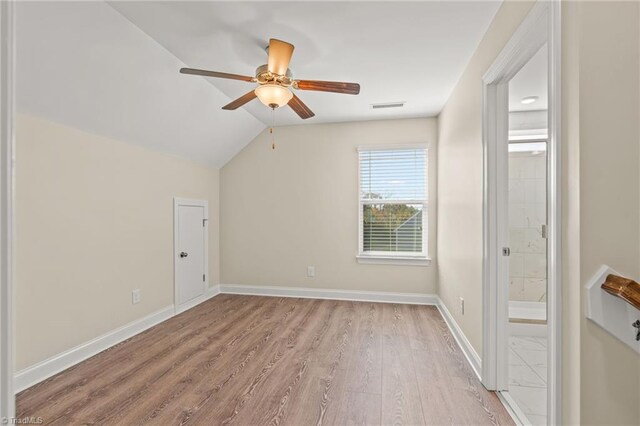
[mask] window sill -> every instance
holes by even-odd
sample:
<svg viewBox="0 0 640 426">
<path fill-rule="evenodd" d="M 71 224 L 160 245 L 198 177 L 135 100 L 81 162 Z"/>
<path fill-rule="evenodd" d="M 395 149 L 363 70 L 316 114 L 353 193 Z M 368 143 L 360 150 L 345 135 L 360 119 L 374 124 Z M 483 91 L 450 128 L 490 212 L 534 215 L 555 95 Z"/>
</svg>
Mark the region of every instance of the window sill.
<svg viewBox="0 0 640 426">
<path fill-rule="evenodd" d="M 395 256 L 373 255 L 366 255 L 362 254 L 356 256 L 357 262 L 361 264 L 397 265 L 426 266 L 430 266 L 431 262 L 431 259 L 427 257 L 407 256 Z"/>
</svg>

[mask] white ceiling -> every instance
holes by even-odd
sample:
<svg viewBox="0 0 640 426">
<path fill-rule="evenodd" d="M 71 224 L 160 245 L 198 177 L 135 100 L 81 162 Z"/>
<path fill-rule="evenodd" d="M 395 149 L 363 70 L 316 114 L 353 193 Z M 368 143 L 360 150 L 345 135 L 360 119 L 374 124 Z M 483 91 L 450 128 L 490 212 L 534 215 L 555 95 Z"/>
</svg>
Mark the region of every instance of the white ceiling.
<svg viewBox="0 0 640 426">
<path fill-rule="evenodd" d="M 264 125 L 244 110 L 236 111 L 231 115 L 219 108 L 230 99 L 213 86 L 198 78 L 185 78 L 177 72 L 184 64 L 107 4 L 103 2 L 17 2 L 17 35 L 17 84 L 16 97 L 19 112 L 40 116 L 62 124 L 129 143 L 165 152 L 211 166 L 221 167 L 264 129 Z"/>
<path fill-rule="evenodd" d="M 361 84 L 361 95 L 355 96 L 313 92 L 298 92 L 299 97 L 317 114 L 305 123 L 333 122 L 437 115 L 445 103 L 499 7 L 500 2 L 270 2 L 128 2 L 109 2 L 118 11 L 190 67 L 249 75 L 253 75 L 256 67 L 267 62 L 264 47 L 272 37 L 289 41 L 296 47 L 290 67 L 296 78 L 356 82 Z M 244 82 L 207 78 L 230 99 L 235 99 L 252 89 L 252 85 Z M 264 124 L 271 124 L 271 111 L 256 100 L 243 107 Z M 301 120 L 288 107 L 276 112 L 276 124 L 302 124 Z M 371 110 L 370 103 L 407 101 L 403 109 Z M 198 80 L 204 77 L 181 75 L 183 79 Z M 223 117 L 233 117 L 239 111 L 225 112 Z M 221 101 L 213 108 L 218 109 L 227 102 Z M 209 111 L 219 117 L 217 111 Z"/>
<path fill-rule="evenodd" d="M 36 115 L 86 131 L 171 154 L 216 167 L 223 166 L 271 122 L 270 110 L 257 102 L 235 111 L 222 111 L 222 106 L 253 88 L 247 83 L 178 74 L 179 68 L 186 66 L 252 75 L 256 66 L 266 63 L 264 48 L 270 37 L 285 39 L 297 45 L 290 67 L 298 78 L 360 82 L 362 90 L 359 96 L 312 92 L 297 92 L 317 116 L 304 122 L 287 107 L 276 112 L 276 125 L 364 120 L 438 115 L 501 2 L 255 2 L 76 2 L 17 2 L 17 103 L 19 112 Z M 407 101 L 402 109 L 371 110 L 370 103 Z"/>
<path fill-rule="evenodd" d="M 509 83 L 509 111 L 527 111 L 546 110 L 548 106 L 548 55 L 546 43 L 525 65 L 513 78 Z M 531 104 L 521 104 L 522 99 L 531 96 L 537 96 L 538 100 Z"/>
</svg>

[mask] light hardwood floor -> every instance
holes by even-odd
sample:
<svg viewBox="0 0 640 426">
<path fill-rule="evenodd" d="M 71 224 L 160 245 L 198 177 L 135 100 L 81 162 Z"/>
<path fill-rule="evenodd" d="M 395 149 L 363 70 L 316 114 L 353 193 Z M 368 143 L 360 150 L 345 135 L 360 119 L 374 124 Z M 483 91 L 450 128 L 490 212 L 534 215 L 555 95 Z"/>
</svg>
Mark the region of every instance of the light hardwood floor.
<svg viewBox="0 0 640 426">
<path fill-rule="evenodd" d="M 486 391 L 478 381 L 435 307 L 323 300 L 227 295 L 220 295 L 95 356 L 19 394 L 17 398 L 18 416 L 41 416 L 47 424 L 69 425 L 82 424 L 119 425 L 203 425 L 248 424 L 327 425 L 514 424 L 494 393 Z"/>
</svg>

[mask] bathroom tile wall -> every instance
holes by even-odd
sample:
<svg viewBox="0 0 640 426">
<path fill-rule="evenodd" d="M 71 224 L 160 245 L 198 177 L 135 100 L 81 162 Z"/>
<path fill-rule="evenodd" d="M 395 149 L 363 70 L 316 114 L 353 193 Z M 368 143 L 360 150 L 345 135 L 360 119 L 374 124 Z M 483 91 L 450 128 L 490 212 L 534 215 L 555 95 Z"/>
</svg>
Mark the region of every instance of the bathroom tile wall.
<svg viewBox="0 0 640 426">
<path fill-rule="evenodd" d="M 510 260 L 510 300 L 517 301 L 541 302 L 546 301 L 546 240 L 542 238 L 542 225 L 546 223 L 546 152 L 511 152 L 509 156 L 509 220 L 511 253 Z"/>
</svg>

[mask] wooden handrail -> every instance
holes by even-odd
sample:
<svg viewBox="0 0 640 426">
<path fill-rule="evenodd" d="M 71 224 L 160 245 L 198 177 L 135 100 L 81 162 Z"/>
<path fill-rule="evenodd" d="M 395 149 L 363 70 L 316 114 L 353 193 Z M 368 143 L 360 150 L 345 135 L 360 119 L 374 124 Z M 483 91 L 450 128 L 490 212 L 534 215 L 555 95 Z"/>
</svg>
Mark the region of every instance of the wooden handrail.
<svg viewBox="0 0 640 426">
<path fill-rule="evenodd" d="M 612 295 L 619 297 L 627 302 L 636 308 L 640 310 L 640 284 L 633 280 L 612 274 L 609 274 L 606 279 L 601 288 Z"/>
</svg>

